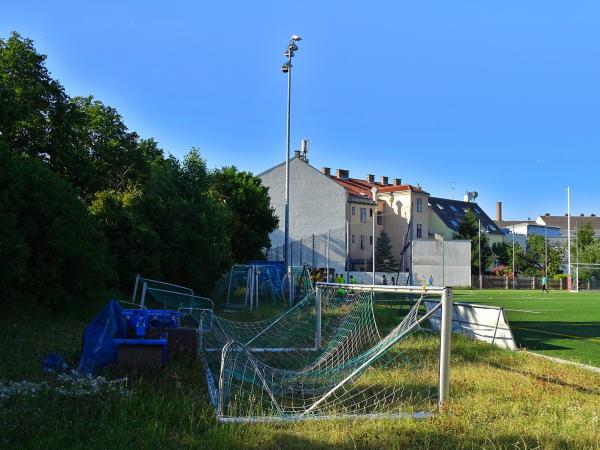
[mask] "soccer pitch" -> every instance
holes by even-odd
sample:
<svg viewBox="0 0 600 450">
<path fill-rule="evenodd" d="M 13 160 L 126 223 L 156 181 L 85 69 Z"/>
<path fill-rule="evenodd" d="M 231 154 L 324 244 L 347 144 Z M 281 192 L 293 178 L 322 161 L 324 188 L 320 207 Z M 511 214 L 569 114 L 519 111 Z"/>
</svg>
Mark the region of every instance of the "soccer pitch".
<svg viewBox="0 0 600 450">
<path fill-rule="evenodd" d="M 503 307 L 518 346 L 542 354 L 600 367 L 600 292 L 585 292 L 571 293 L 564 291 L 550 291 L 549 295 L 540 291 L 522 290 L 458 290 L 453 294 L 456 301 L 499 306 Z"/>
</svg>

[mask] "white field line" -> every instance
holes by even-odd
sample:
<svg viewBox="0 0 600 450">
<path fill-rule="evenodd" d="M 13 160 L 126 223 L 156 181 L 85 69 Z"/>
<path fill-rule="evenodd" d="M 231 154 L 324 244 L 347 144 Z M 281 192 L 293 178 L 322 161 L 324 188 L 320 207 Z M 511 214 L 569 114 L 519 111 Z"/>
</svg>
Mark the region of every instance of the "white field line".
<svg viewBox="0 0 600 450">
<path fill-rule="evenodd" d="M 504 308 L 505 311 L 507 311 L 521 312 L 528 313 L 538 314 L 542 313 L 540 311 L 524 310 L 518 309 L 514 309 Z"/>
<path fill-rule="evenodd" d="M 530 351 L 525 351 L 526 353 L 537 356 L 541 358 L 547 359 L 560 364 L 570 365 L 578 367 L 598 373 L 600 373 L 600 368 L 593 366 L 571 361 L 558 358 Z"/>
</svg>

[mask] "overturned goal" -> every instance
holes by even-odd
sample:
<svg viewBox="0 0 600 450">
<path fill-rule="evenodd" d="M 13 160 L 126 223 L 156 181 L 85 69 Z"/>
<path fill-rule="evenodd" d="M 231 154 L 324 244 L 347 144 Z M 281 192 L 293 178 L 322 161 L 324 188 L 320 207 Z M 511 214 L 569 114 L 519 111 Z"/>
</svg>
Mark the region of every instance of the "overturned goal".
<svg viewBox="0 0 600 450">
<path fill-rule="evenodd" d="M 210 329 L 204 331 L 200 352 L 205 368 L 211 401 L 220 422 L 256 422 L 337 418 L 404 417 L 424 418 L 434 414 L 448 398 L 448 380 L 452 310 L 451 289 L 437 288 L 317 283 L 315 290 L 309 292 L 291 308 L 276 318 L 257 322 L 241 322 L 214 315 Z M 402 308 L 390 309 L 390 301 L 381 306 L 374 301 L 381 295 L 390 298 L 409 298 Z M 441 311 L 439 331 L 429 328 L 429 317 Z M 429 307 L 425 309 L 424 298 L 430 301 Z"/>
</svg>

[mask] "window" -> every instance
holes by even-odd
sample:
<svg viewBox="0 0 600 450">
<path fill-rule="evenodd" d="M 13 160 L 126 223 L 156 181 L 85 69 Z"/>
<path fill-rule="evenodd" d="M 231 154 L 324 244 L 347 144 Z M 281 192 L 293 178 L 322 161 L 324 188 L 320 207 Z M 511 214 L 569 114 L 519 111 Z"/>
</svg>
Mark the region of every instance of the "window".
<svg viewBox="0 0 600 450">
<path fill-rule="evenodd" d="M 360 222 L 365 223 L 366 223 L 366 219 L 367 209 L 365 208 L 360 208 Z"/>
<path fill-rule="evenodd" d="M 453 205 L 449 205 L 450 209 L 455 212 L 458 212 L 458 209 Z"/>
<path fill-rule="evenodd" d="M 417 224 L 417 238 L 422 238 L 423 236 L 423 228 L 422 224 Z"/>
<path fill-rule="evenodd" d="M 381 211 L 378 211 L 377 214 L 377 225 L 382 225 L 383 223 L 383 216 Z"/>
<path fill-rule="evenodd" d="M 373 208 L 370 208 L 370 212 L 369 217 L 373 217 Z"/>
<path fill-rule="evenodd" d="M 441 210 L 445 210 L 444 209 L 443 205 L 442 205 L 438 203 L 438 204 L 435 205 Z"/>
<path fill-rule="evenodd" d="M 365 249 L 365 236 L 363 235 L 361 235 L 360 244 L 360 249 L 363 250 Z M 366 215 L 366 210 L 365 213 Z"/>
<path fill-rule="evenodd" d="M 459 223 L 454 219 L 452 219 L 451 222 L 453 226 L 458 227 L 459 225 Z"/>
<path fill-rule="evenodd" d="M 373 245 L 373 237 L 371 234 L 370 239 L 370 245 Z"/>
<path fill-rule="evenodd" d="M 416 207 L 417 212 L 422 212 L 423 208 L 423 205 L 422 198 L 417 198 Z"/>
<path fill-rule="evenodd" d="M 354 233 L 351 237 L 351 240 L 352 244 L 355 244 L 355 237 Z"/>
<path fill-rule="evenodd" d="M 352 206 L 351 211 L 351 215 L 354 216 L 355 216 L 355 208 L 356 207 Z"/>
</svg>

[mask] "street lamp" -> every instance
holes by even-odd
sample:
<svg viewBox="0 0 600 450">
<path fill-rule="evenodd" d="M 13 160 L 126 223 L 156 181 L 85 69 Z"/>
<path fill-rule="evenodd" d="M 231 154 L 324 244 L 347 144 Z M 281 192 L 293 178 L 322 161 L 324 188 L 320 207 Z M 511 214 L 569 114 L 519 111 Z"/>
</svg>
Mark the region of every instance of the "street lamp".
<svg viewBox="0 0 600 450">
<path fill-rule="evenodd" d="M 375 223 L 377 211 L 377 194 L 378 190 L 376 186 L 374 186 L 370 189 L 372 194 L 374 203 L 375 203 L 372 216 L 372 233 L 373 237 L 372 242 L 372 280 L 372 284 L 375 285 Z"/>
<path fill-rule="evenodd" d="M 289 183 L 290 179 L 289 174 L 290 144 L 290 122 L 291 100 L 291 82 L 292 64 L 291 62 L 294 55 L 294 52 L 298 50 L 296 43 L 302 39 L 297 35 L 292 35 L 288 44 L 287 49 L 284 54 L 288 59 L 283 65 L 281 69 L 283 73 L 287 73 L 288 77 L 287 113 L 286 144 L 285 169 L 285 188 L 284 211 L 284 269 L 288 271 L 289 256 L 288 252 L 289 234 Z"/>
</svg>

